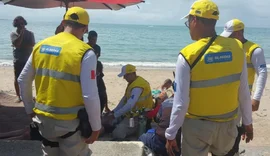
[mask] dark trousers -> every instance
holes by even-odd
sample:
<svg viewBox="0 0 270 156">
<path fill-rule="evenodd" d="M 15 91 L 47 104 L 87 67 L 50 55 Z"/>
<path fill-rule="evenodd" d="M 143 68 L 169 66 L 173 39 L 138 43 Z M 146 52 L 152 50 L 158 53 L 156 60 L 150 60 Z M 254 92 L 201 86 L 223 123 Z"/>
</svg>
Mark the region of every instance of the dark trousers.
<svg viewBox="0 0 270 156">
<path fill-rule="evenodd" d="M 15 63 L 14 61 L 14 69 L 15 79 L 17 80 L 20 75 L 20 74 L 22 71 L 26 63 L 27 62 L 20 62 L 16 61 Z"/>
<path fill-rule="evenodd" d="M 142 141 L 144 144 L 146 146 L 152 150 L 155 154 L 158 154 L 164 156 L 168 156 L 167 151 L 165 145 L 166 145 L 166 141 L 161 139 L 160 138 L 159 136 L 154 133 L 145 133 L 139 137 L 139 141 Z M 175 154 L 175 156 L 180 156 L 181 152 L 181 148 L 179 148 L 180 150 L 180 152 L 174 152 Z M 178 142 L 178 146 L 180 147 L 181 146 L 181 142 Z"/>
</svg>

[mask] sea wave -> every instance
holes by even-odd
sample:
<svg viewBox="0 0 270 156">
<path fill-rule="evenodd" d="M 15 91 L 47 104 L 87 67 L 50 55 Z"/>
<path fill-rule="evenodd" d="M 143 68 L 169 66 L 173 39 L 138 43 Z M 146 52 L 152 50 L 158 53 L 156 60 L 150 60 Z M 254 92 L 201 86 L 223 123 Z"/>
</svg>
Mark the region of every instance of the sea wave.
<svg viewBox="0 0 270 156">
<path fill-rule="evenodd" d="M 104 63 L 102 60 L 103 65 L 109 67 L 119 67 L 123 66 L 127 64 L 131 64 L 138 67 L 153 68 L 173 68 L 175 67 L 175 63 L 163 62 L 108 62 L 104 61 Z M 13 61 L 9 60 L 0 60 L 0 66 L 6 66 L 4 67 L 13 66 Z"/>
<path fill-rule="evenodd" d="M 175 68 L 176 64 L 177 63 L 167 62 L 110 62 L 102 61 L 103 65 L 107 67 L 119 67 L 123 66 L 127 64 L 131 64 L 138 67 L 145 68 L 156 68 L 158 69 Z M 13 61 L 11 60 L 0 60 L 0 66 L 8 67 L 13 66 Z M 268 72 L 270 72 L 270 64 L 267 64 L 267 69 L 269 69 Z"/>
<path fill-rule="evenodd" d="M 138 67 L 154 68 L 175 68 L 176 63 L 164 62 L 103 62 L 104 66 L 115 67 L 123 66 L 127 64 L 131 64 Z"/>
<path fill-rule="evenodd" d="M 13 66 L 13 61 L 11 60 L 0 60 L 0 66 L 9 67 L 9 66 Z"/>
</svg>

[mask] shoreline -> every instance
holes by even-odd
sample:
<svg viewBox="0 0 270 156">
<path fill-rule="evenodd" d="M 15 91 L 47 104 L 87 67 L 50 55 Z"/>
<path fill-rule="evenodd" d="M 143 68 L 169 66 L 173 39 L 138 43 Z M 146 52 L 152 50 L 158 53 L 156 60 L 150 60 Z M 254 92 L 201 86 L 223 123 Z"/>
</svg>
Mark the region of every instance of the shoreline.
<svg viewBox="0 0 270 156">
<path fill-rule="evenodd" d="M 137 69 L 146 69 L 163 70 L 174 70 L 176 62 L 175 63 L 169 62 L 106 62 L 102 60 L 101 61 L 103 65 L 104 69 L 121 69 L 122 66 L 127 64 L 131 64 L 137 67 Z M 0 67 L 13 67 L 13 60 L 0 60 Z M 270 68 L 270 63 L 269 66 Z"/>
<path fill-rule="evenodd" d="M 129 62 L 114 62 L 116 63 L 108 62 L 101 61 L 103 65 L 104 70 L 117 69 L 121 69 L 122 66 L 127 64 L 131 64 L 137 67 L 137 69 L 146 70 L 164 70 L 166 71 L 171 70 L 175 70 L 176 62 L 175 63 L 167 62 Z M 11 60 L 0 60 L 0 68 L 6 67 L 7 68 L 13 67 L 13 61 Z M 270 63 L 268 64 L 266 64 L 268 71 L 269 74 L 270 70 Z M 156 65 L 149 65 L 151 63 Z M 157 65 L 159 63 L 162 65 Z M 143 65 L 145 64 L 148 64 L 148 65 Z"/>
</svg>

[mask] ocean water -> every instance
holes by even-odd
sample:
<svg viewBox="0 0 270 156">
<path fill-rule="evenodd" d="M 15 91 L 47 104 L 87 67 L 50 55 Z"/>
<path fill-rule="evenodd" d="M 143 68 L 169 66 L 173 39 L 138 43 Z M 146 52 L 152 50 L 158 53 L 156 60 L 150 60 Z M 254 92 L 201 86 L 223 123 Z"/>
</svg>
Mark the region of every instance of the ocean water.
<svg viewBox="0 0 270 156">
<path fill-rule="evenodd" d="M 188 29 L 184 25 L 178 26 L 162 26 L 140 25 L 126 25 L 104 24 L 89 24 L 89 30 L 95 30 L 98 34 L 98 43 L 101 47 L 101 61 L 108 66 L 119 66 L 124 64 L 131 63 L 137 66 L 159 68 L 170 68 L 175 66 L 176 61 L 179 51 L 188 44 L 193 42 L 190 38 Z M 1 29 L 0 44 L 0 65 L 5 66 L 12 65 L 12 50 L 10 38 L 10 33 L 16 29 L 12 25 L 12 20 L 0 20 Z M 246 28 L 246 38 L 259 44 L 264 48 L 265 56 L 268 64 L 270 64 L 270 28 Z M 57 22 L 42 22 L 28 21 L 27 29 L 31 30 L 35 35 L 36 42 L 41 40 L 54 34 L 55 29 L 59 23 Z M 222 32 L 223 28 L 221 27 L 216 29 L 218 34 Z M 87 39 L 87 35 L 85 35 L 85 42 Z"/>
</svg>

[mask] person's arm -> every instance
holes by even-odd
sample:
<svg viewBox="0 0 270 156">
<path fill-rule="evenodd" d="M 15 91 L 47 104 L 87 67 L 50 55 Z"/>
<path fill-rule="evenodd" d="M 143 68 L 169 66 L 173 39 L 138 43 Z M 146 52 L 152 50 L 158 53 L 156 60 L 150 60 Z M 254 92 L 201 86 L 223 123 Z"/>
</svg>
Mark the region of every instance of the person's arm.
<svg viewBox="0 0 270 156">
<path fill-rule="evenodd" d="M 100 87 L 100 88 L 102 95 L 103 100 L 104 98 L 104 104 L 105 108 L 108 108 L 108 104 L 107 106 L 108 102 L 106 88 L 103 78 L 101 78 Z"/>
<path fill-rule="evenodd" d="M 118 110 L 114 112 L 114 117 L 117 118 L 132 110 L 132 109 L 135 105 L 139 98 L 143 90 L 144 89 L 138 88 L 133 88 L 131 92 L 131 96 L 128 100 L 127 102 L 123 107 Z"/>
<path fill-rule="evenodd" d="M 13 32 L 10 34 L 10 36 L 11 42 L 13 47 L 17 47 L 15 45 L 15 42 L 19 36 L 17 33 Z"/>
<path fill-rule="evenodd" d="M 20 32 L 20 34 L 16 34 L 15 32 L 11 33 L 11 37 L 12 43 L 16 48 L 19 48 L 21 45 L 23 38 L 25 30 L 25 28 L 23 28 Z"/>
<path fill-rule="evenodd" d="M 252 63 L 254 67 L 258 77 L 257 76 L 256 84 L 256 88 L 253 97 L 254 100 L 260 101 L 261 97 L 263 93 L 264 88 L 265 88 L 267 77 L 267 69 L 265 59 L 264 52 L 262 48 L 259 48 L 255 49 L 252 55 L 251 60 Z"/>
<path fill-rule="evenodd" d="M 87 52 L 83 58 L 81 68 L 80 78 L 81 82 L 82 94 L 84 102 L 85 107 L 88 115 L 90 125 L 91 125 L 93 131 L 99 131 L 101 128 L 100 100 L 99 99 L 98 90 L 96 80 L 96 74 L 95 76 L 96 70 L 96 61 L 97 63 L 96 57 L 93 51 L 91 50 Z"/>
<path fill-rule="evenodd" d="M 189 105 L 189 101 L 190 81 L 190 67 L 188 63 L 186 61 L 181 54 L 178 57 L 178 58 L 176 66 L 175 79 L 175 89 L 173 106 L 170 119 L 170 125 L 166 130 L 165 135 L 168 140 L 174 140 L 180 127 L 181 127 L 184 121 Z"/>
<path fill-rule="evenodd" d="M 31 46 L 34 46 L 35 44 L 35 39 L 34 34 L 35 33 L 31 32 L 31 44 L 32 42 Z"/>
<path fill-rule="evenodd" d="M 250 93 L 248 85 L 247 74 L 247 70 L 246 59 L 244 59 L 243 69 L 240 78 L 240 84 L 238 92 L 239 97 L 238 98 L 240 109 L 242 113 L 242 122 L 244 125 L 248 125 L 252 124 L 252 109 Z"/>
<path fill-rule="evenodd" d="M 35 71 L 32 65 L 32 54 L 31 54 L 19 77 L 18 78 L 18 82 L 20 90 L 20 94 L 25 107 L 26 112 L 28 115 L 33 114 L 34 103 L 32 93 L 32 83 L 35 77 Z"/>
<path fill-rule="evenodd" d="M 240 78 L 240 84 L 238 93 L 239 97 L 238 98 L 239 102 L 240 110 L 242 114 L 242 123 L 245 128 L 245 131 L 243 135 L 242 135 L 244 140 L 245 139 L 247 143 L 253 140 L 253 134 L 252 115 L 252 107 L 250 93 L 248 85 L 247 72 L 247 68 L 246 59 L 244 59 L 243 69 Z"/>
<path fill-rule="evenodd" d="M 125 96 L 123 96 L 119 103 L 113 110 L 113 112 L 115 112 L 122 108 L 124 106 Z"/>
</svg>

